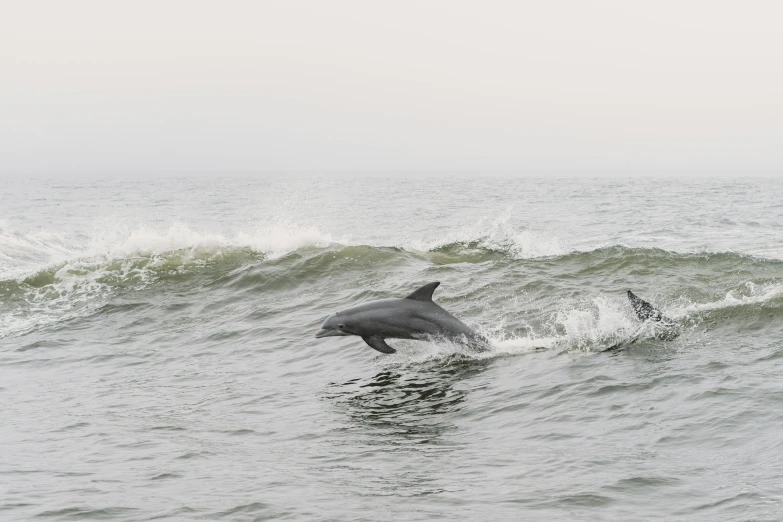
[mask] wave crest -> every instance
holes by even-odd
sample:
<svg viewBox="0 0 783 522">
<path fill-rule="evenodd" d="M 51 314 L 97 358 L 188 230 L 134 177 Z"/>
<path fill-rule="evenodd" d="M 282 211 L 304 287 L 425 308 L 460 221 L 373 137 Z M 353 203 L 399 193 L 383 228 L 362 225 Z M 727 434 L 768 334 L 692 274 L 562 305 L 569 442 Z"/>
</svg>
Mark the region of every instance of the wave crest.
<svg viewBox="0 0 783 522">
<path fill-rule="evenodd" d="M 515 259 L 528 259 L 561 255 L 568 251 L 561 246 L 559 239 L 553 235 L 526 229 L 518 230 L 511 225 L 511 209 L 509 208 L 497 218 L 489 220 L 481 219 L 473 225 L 452 232 L 434 241 L 413 241 L 403 247 L 420 251 L 449 253 L 479 251 L 485 253 L 500 253 Z"/>
</svg>

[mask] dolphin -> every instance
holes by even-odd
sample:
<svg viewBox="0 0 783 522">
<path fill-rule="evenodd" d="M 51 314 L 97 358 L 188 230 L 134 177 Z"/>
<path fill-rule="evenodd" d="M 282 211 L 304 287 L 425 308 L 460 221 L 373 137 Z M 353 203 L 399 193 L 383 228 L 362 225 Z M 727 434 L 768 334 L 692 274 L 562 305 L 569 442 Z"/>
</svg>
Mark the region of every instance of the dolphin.
<svg viewBox="0 0 783 522">
<path fill-rule="evenodd" d="M 326 319 L 321 328 L 315 335 L 316 338 L 331 336 L 359 336 L 372 348 L 384 354 L 396 353 L 395 349 L 385 342 L 388 338 L 417 340 L 440 337 L 459 342 L 468 343 L 480 349 L 486 349 L 489 345 L 487 339 L 478 334 L 444 309 L 433 302 L 432 295 L 441 282 L 433 282 L 423 286 L 403 299 L 388 299 L 373 301 L 337 312 Z"/>
<path fill-rule="evenodd" d="M 654 323 L 655 329 L 655 338 L 661 340 L 671 340 L 675 338 L 679 335 L 679 324 L 674 320 L 663 315 L 661 311 L 657 309 L 648 302 L 643 300 L 634 294 L 632 291 L 628 290 L 627 295 L 638 318 L 648 324 Z"/>
<path fill-rule="evenodd" d="M 651 325 L 654 339 L 669 341 L 676 338 L 679 334 L 679 324 L 674 320 L 663 315 L 662 312 L 649 303 L 636 296 L 632 291 L 628 290 L 627 294 L 636 315 L 643 323 L 630 337 L 602 350 L 606 352 L 614 352 L 620 350 L 637 341 L 642 337 L 642 334 L 649 331 Z"/>
</svg>

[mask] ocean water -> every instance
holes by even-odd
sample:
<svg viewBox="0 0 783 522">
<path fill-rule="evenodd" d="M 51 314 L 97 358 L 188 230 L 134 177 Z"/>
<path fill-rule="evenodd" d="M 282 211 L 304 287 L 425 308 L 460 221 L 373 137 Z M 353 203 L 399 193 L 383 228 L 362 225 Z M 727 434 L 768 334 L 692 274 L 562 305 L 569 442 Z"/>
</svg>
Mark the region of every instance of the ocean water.
<svg viewBox="0 0 783 522">
<path fill-rule="evenodd" d="M 0 520 L 336 520 L 783 520 L 783 182 L 772 179 L 696 179 L 520 178 L 512 176 L 247 176 L 205 178 L 133 179 L 13 179 L 0 182 Z M 381 355 L 356 338 L 313 338 L 327 314 L 373 299 L 403 296 L 431 280 L 442 282 L 434 301 L 492 340 L 493 348 L 484 354 L 443 341 L 389 341 L 399 352 Z M 602 350 L 634 335 L 641 327 L 624 294 L 629 288 L 681 324 L 680 337 L 664 342 L 643 329 L 638 341 L 610 354 Z"/>
</svg>

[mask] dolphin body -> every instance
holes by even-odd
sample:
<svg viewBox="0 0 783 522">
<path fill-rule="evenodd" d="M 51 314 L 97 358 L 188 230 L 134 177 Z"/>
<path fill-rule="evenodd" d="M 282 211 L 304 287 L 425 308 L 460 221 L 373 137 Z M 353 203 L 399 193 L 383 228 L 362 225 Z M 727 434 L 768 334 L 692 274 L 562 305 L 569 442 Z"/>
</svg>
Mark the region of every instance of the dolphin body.
<svg viewBox="0 0 783 522">
<path fill-rule="evenodd" d="M 643 323 L 637 331 L 629 338 L 607 348 L 602 351 L 609 352 L 614 352 L 622 349 L 639 340 L 644 332 L 648 331 L 652 326 L 653 336 L 655 339 L 667 341 L 675 339 L 680 334 L 680 325 L 674 320 L 663 315 L 662 312 L 649 303 L 636 296 L 632 291 L 628 290 L 627 293 L 628 298 L 636 315 Z"/>
<path fill-rule="evenodd" d="M 315 335 L 316 338 L 331 336 L 359 336 L 372 348 L 384 354 L 396 353 L 395 349 L 386 343 L 387 338 L 418 340 L 441 337 L 458 342 L 468 343 L 480 349 L 487 349 L 489 342 L 455 317 L 432 301 L 432 295 L 441 282 L 433 282 L 423 286 L 404 298 L 377 300 L 340 311 L 328 317 Z"/>
<path fill-rule="evenodd" d="M 674 320 L 663 315 L 662 312 L 649 303 L 636 296 L 632 291 L 628 290 L 627 295 L 630 302 L 637 317 L 644 322 L 642 326 L 636 334 L 628 341 L 620 344 L 625 345 L 635 342 L 641 334 L 648 326 L 652 326 L 653 330 L 653 335 L 655 339 L 667 341 L 675 339 L 680 333 L 679 324 Z"/>
<path fill-rule="evenodd" d="M 674 320 L 663 315 L 661 311 L 652 306 L 650 303 L 643 300 L 628 290 L 627 295 L 638 318 L 646 322 L 656 323 L 656 338 L 662 340 L 670 340 L 675 338 L 679 333 L 679 324 Z"/>
</svg>

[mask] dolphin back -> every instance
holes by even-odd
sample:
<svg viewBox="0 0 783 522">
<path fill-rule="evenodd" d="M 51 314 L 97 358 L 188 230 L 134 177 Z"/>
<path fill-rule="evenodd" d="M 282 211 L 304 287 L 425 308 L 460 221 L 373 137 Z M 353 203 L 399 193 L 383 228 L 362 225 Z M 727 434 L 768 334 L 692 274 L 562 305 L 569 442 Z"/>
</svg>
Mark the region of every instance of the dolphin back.
<svg viewBox="0 0 783 522">
<path fill-rule="evenodd" d="M 488 345 L 489 341 L 484 337 L 480 335 L 450 313 L 438 305 L 433 300 L 433 293 L 441 283 L 436 281 L 425 285 L 416 290 L 402 300 L 405 301 L 415 301 L 425 305 L 425 308 L 419 309 L 419 313 L 422 314 L 422 318 L 432 322 L 437 328 L 436 335 L 442 335 L 448 338 L 455 340 L 467 339 L 469 342 L 481 345 Z"/>
<path fill-rule="evenodd" d="M 672 340 L 679 336 L 679 325 L 677 321 L 663 315 L 661 311 L 656 308 L 648 302 L 643 300 L 628 290 L 627 295 L 638 318 L 642 321 L 656 323 L 656 328 L 654 338 L 661 340 Z"/>
<path fill-rule="evenodd" d="M 641 299 L 628 289 L 627 294 L 633 308 L 638 318 L 644 321 L 649 320 L 660 322 L 663 318 L 662 313 L 648 302 Z"/>
</svg>

